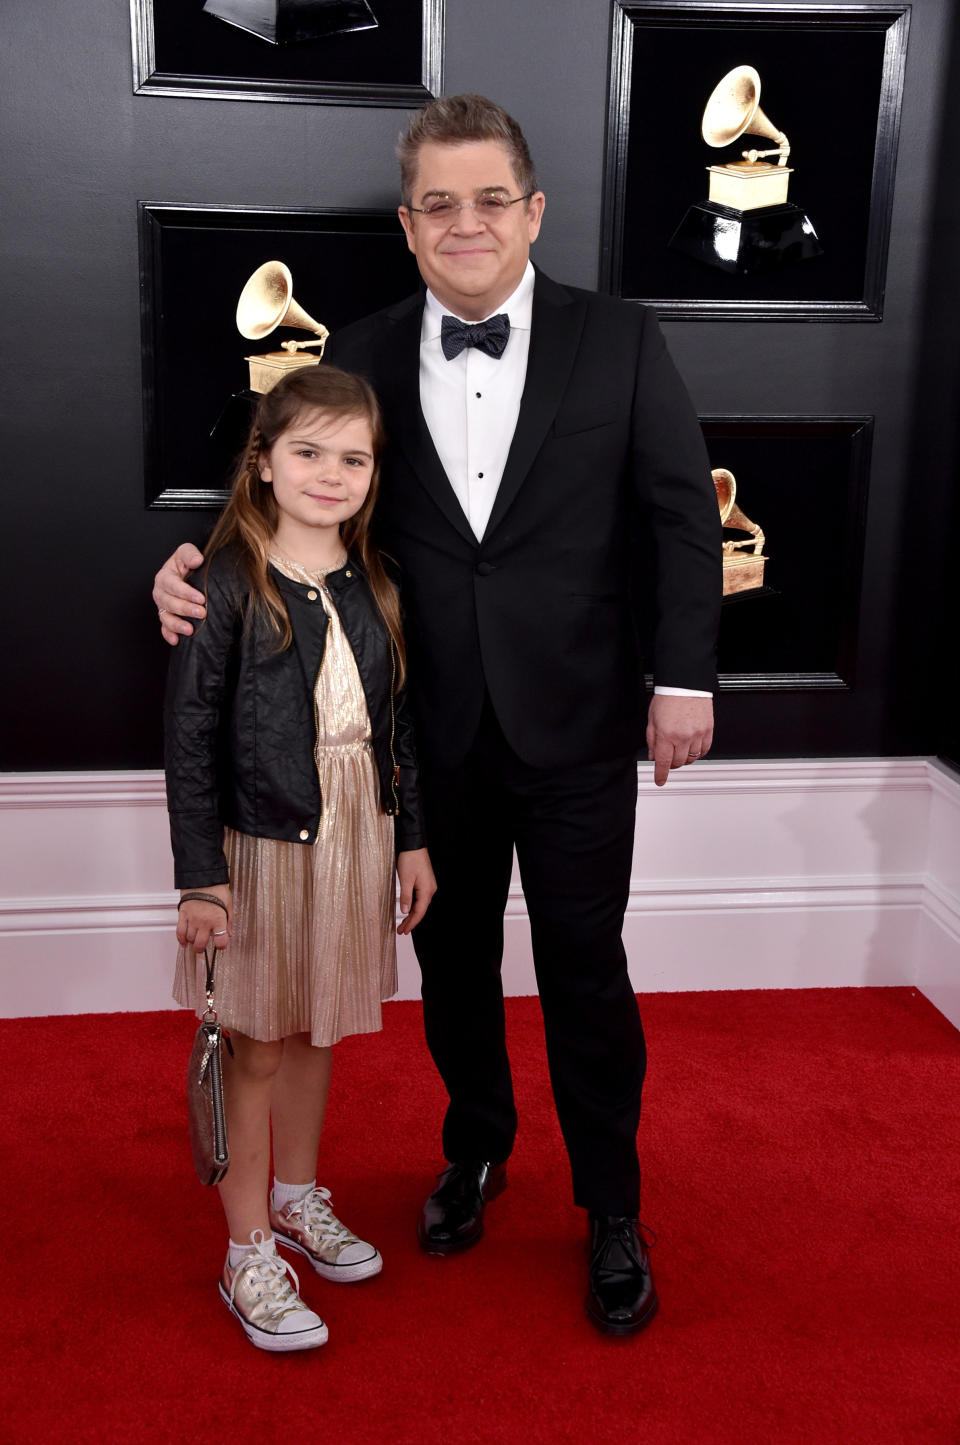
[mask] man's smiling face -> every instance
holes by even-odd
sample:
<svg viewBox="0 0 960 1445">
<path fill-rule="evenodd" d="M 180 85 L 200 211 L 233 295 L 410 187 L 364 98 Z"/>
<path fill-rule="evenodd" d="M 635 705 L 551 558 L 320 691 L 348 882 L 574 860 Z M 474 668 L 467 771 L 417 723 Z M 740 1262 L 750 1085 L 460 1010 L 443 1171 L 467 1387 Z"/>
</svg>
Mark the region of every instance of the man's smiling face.
<svg viewBox="0 0 960 1445">
<path fill-rule="evenodd" d="M 503 209 L 483 204 L 485 196 L 513 200 L 521 195 L 505 146 L 494 140 L 450 144 L 426 141 L 419 150 L 410 207 L 400 206 L 399 217 L 425 283 L 445 307 L 465 320 L 479 320 L 491 314 L 512 294 L 524 273 L 531 245 L 539 232 L 545 201 L 542 191 Z M 436 203 L 438 198 L 477 204 L 431 216 L 416 210 Z"/>
</svg>

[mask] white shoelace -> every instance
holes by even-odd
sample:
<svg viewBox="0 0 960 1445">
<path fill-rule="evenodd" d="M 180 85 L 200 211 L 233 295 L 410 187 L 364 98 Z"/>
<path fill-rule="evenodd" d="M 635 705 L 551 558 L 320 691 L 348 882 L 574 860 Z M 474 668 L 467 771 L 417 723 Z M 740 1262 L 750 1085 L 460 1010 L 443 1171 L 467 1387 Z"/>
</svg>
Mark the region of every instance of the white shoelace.
<svg viewBox="0 0 960 1445">
<path fill-rule="evenodd" d="M 232 1305 L 237 1286 L 243 1274 L 256 1270 L 257 1282 L 262 1286 L 262 1293 L 278 1308 L 287 1310 L 297 1301 L 290 1301 L 291 1293 L 299 1298 L 299 1279 L 293 1267 L 277 1253 L 270 1254 L 264 1249 L 265 1241 L 262 1231 L 256 1230 L 250 1235 L 255 1252 L 242 1261 L 236 1270 L 231 1283 L 230 1300 Z M 294 1287 L 291 1291 L 288 1275 L 293 1279 Z"/>
<path fill-rule="evenodd" d="M 335 1215 L 330 1207 L 331 1193 L 327 1188 L 317 1187 L 301 1202 L 304 1222 L 309 1229 L 315 1229 L 329 1239 L 331 1243 L 344 1245 L 361 1242 Z"/>
</svg>

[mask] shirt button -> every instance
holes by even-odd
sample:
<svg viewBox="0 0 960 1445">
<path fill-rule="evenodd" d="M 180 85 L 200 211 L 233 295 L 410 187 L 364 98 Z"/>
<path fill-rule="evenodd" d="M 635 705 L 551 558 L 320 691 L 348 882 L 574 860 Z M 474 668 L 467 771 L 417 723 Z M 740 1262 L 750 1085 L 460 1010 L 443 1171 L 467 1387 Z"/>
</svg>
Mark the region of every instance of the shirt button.
<svg viewBox="0 0 960 1445">
<path fill-rule="evenodd" d="M 317 590 L 312 589 L 307 592 L 307 599 L 311 601 L 316 601 L 318 597 Z"/>
<path fill-rule="evenodd" d="M 299 835 L 301 841 L 306 841 L 309 837 L 309 830 L 305 829 L 301 829 Z"/>
<path fill-rule="evenodd" d="M 482 471 L 477 473 L 478 479 L 482 479 L 484 475 Z"/>
</svg>

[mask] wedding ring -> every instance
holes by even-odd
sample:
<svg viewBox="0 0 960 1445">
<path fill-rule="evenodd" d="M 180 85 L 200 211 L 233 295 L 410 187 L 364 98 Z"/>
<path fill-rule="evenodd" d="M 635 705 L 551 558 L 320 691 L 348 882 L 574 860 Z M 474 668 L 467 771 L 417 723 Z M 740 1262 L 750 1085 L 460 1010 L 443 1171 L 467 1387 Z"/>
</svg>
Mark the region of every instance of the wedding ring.
<svg viewBox="0 0 960 1445">
<path fill-rule="evenodd" d="M 228 932 L 227 928 L 222 930 L 218 930 L 213 932 L 213 936 L 223 936 Z"/>
<path fill-rule="evenodd" d="M 164 607 L 159 609 L 158 614 L 158 618 L 162 618 L 164 614 L 168 609 Z"/>
</svg>

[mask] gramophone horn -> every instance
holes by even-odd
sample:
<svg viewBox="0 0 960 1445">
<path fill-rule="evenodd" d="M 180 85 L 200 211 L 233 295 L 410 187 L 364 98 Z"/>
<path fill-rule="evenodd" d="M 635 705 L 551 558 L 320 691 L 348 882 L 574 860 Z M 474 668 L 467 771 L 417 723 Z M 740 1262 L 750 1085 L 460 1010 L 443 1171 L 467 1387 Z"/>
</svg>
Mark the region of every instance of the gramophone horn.
<svg viewBox="0 0 960 1445">
<path fill-rule="evenodd" d="M 264 263 L 249 278 L 242 291 L 237 305 L 236 324 L 241 335 L 252 340 L 260 340 L 281 325 L 307 330 L 323 337 L 328 336 L 327 328 L 316 321 L 300 307 L 293 297 L 291 272 L 284 263 L 275 260 Z"/>
<path fill-rule="evenodd" d="M 754 550 L 759 552 L 765 540 L 765 536 L 761 528 L 747 517 L 736 503 L 736 483 L 734 475 L 728 469 L 716 468 L 712 472 L 722 525 L 732 529 L 748 532 L 753 537 L 755 545 Z M 724 549 L 742 547 L 744 543 L 724 543 Z"/>
<path fill-rule="evenodd" d="M 733 505 L 728 515 L 722 519 L 725 526 L 732 529 L 748 532 L 762 544 L 765 539 L 761 528 L 747 517 L 738 506 Z"/>
<path fill-rule="evenodd" d="M 730 144 L 742 134 L 762 135 L 777 141 L 781 146 L 786 144 L 786 136 L 770 121 L 759 105 L 761 84 L 759 74 L 752 66 L 742 65 L 728 72 L 713 90 L 706 105 L 702 122 L 702 137 L 710 147 L 719 148 Z"/>
<path fill-rule="evenodd" d="M 722 523 L 726 523 L 734 507 L 736 492 L 736 484 L 734 475 L 729 470 L 722 468 L 716 468 L 712 472 Z"/>
</svg>

